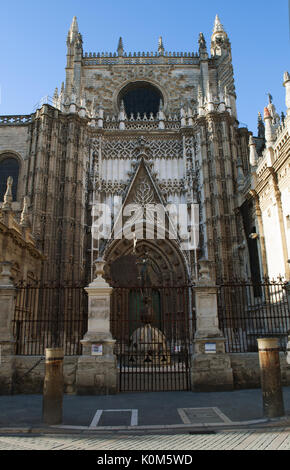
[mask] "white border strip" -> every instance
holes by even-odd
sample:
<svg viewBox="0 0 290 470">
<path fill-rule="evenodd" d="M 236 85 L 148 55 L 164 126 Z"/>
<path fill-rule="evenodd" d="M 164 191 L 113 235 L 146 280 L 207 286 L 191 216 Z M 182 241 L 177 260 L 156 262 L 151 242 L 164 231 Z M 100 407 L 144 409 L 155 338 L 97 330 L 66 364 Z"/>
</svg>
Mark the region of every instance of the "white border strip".
<svg viewBox="0 0 290 470">
<path fill-rule="evenodd" d="M 131 412 L 131 421 L 130 426 L 137 426 L 138 424 L 138 409 L 111 409 L 107 410 L 97 410 L 91 423 L 88 429 L 97 428 L 99 422 L 103 412 Z"/>
</svg>

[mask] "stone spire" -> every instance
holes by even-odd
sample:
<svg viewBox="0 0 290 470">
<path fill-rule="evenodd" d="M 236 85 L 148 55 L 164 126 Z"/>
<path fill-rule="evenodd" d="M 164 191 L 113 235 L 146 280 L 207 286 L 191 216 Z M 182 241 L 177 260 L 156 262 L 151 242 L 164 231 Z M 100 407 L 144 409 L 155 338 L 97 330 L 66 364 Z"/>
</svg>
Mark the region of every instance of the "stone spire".
<svg viewBox="0 0 290 470">
<path fill-rule="evenodd" d="M 225 53 L 230 52 L 230 44 L 227 33 L 224 29 L 223 25 L 221 23 L 218 15 L 216 15 L 214 24 L 213 33 L 211 37 L 211 54 L 214 56 L 220 56 L 224 54 Z"/>
<path fill-rule="evenodd" d="M 64 82 L 63 83 L 62 81 L 61 88 L 58 101 L 58 106 L 61 111 L 63 111 L 64 104 L 65 98 L 65 93 Z"/>
<path fill-rule="evenodd" d="M 284 73 L 283 80 L 284 78 L 283 86 L 285 87 L 286 91 L 286 97 L 285 97 L 287 112 L 287 116 L 290 116 L 290 75 L 288 71 Z"/>
<path fill-rule="evenodd" d="M 24 227 L 28 227 L 29 225 L 29 219 L 28 202 L 28 197 L 26 196 L 25 195 L 23 203 L 23 207 L 20 220 L 20 225 Z"/>
<path fill-rule="evenodd" d="M 58 103 L 59 97 L 58 92 L 58 88 L 56 87 L 54 92 L 53 99 L 53 105 L 56 109 L 58 107 Z"/>
<path fill-rule="evenodd" d="M 258 116 L 258 137 L 264 139 L 265 137 L 265 128 L 262 117 L 261 113 L 259 111 Z"/>
<path fill-rule="evenodd" d="M 4 201 L 2 207 L 2 209 L 8 211 L 12 209 L 12 204 L 13 198 L 12 191 L 13 179 L 10 175 L 7 179 L 7 186 L 6 191 L 4 197 Z"/>
<path fill-rule="evenodd" d="M 77 18 L 78 17 L 74 16 L 72 22 L 70 29 L 71 32 L 74 33 L 78 33 L 79 31 L 78 27 Z"/>
<path fill-rule="evenodd" d="M 72 54 L 77 56 L 82 55 L 82 36 L 79 31 L 76 16 L 74 16 L 72 22 L 71 26 L 68 33 L 67 42 L 68 50 L 68 54 Z"/>
<path fill-rule="evenodd" d="M 79 32 L 77 20 L 76 16 L 74 16 L 70 27 L 68 35 L 68 39 L 70 39 L 70 42 L 74 42 L 73 41 L 77 36 Z"/>
<path fill-rule="evenodd" d="M 118 55 L 119 56 L 123 56 L 124 52 L 124 49 L 122 37 L 119 38 L 117 49 Z"/>
<path fill-rule="evenodd" d="M 78 25 L 76 17 L 74 17 L 68 33 L 67 40 L 67 55 L 66 78 L 66 94 L 70 94 L 72 86 L 74 86 L 78 98 L 80 98 L 81 75 L 81 71 L 83 51 L 83 43 L 82 36 L 79 32 Z"/>
<path fill-rule="evenodd" d="M 159 55 L 164 55 L 164 49 L 165 51 L 162 38 L 160 35 L 158 43 L 158 51 Z"/>
<path fill-rule="evenodd" d="M 215 18 L 213 33 L 218 33 L 222 32 L 226 34 L 223 26 L 220 21 L 220 19 L 218 15 L 218 13 Z"/>
</svg>

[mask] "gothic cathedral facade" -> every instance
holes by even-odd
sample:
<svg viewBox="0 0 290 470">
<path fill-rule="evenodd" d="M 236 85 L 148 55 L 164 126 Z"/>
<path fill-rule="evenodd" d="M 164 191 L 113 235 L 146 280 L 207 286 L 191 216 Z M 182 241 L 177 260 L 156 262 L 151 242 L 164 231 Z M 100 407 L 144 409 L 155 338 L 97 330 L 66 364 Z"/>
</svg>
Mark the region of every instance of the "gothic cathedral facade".
<svg viewBox="0 0 290 470">
<path fill-rule="evenodd" d="M 31 230 L 37 247 L 45 257 L 41 275 L 44 280 L 79 280 L 90 283 L 94 275 L 93 265 L 97 258 L 104 258 L 107 263 L 107 277 L 118 282 L 121 272 L 126 280 L 126 261 L 134 248 L 133 237 L 101 237 L 93 231 L 93 209 L 96 203 L 108 206 L 112 214 L 125 203 L 157 203 L 165 208 L 168 204 L 183 205 L 189 209 L 193 205 L 198 208 L 198 246 L 183 249 L 180 237 L 155 238 L 137 237 L 136 253 L 147 252 L 156 278 L 178 282 L 194 282 L 197 276 L 199 259 L 204 258 L 210 260 L 211 272 L 213 279 L 226 279 L 263 275 L 257 240 L 250 239 L 252 212 L 244 205 L 243 180 L 250 172 L 249 147 L 249 133 L 246 127 L 240 127 L 237 117 L 236 94 L 230 40 L 217 15 L 215 20 L 209 52 L 204 37 L 200 32 L 198 52 L 179 53 L 166 51 L 160 37 L 156 53 L 126 53 L 121 37 L 116 53 L 84 53 L 82 39 L 75 16 L 67 37 L 66 79 L 59 92 L 55 91 L 52 102 L 40 105 L 36 112 L 25 116 L 3 117 L 0 127 L 1 196 L 3 202 L 7 176 L 13 176 L 13 210 L 20 215 L 24 197 L 29 211 Z M 109 268 L 123 258 L 122 271 Z"/>
</svg>

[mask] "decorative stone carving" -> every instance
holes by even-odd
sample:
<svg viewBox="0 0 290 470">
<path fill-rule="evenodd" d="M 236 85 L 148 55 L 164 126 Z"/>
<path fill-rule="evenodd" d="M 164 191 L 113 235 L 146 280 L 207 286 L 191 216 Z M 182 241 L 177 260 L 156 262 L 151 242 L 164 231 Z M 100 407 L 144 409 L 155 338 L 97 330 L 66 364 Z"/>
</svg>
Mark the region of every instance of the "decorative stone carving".
<svg viewBox="0 0 290 470">
<path fill-rule="evenodd" d="M 2 207 L 3 210 L 7 211 L 12 209 L 12 203 L 13 199 L 12 192 L 13 179 L 10 175 L 7 180 L 7 188 L 4 197 L 4 201 Z"/>
</svg>

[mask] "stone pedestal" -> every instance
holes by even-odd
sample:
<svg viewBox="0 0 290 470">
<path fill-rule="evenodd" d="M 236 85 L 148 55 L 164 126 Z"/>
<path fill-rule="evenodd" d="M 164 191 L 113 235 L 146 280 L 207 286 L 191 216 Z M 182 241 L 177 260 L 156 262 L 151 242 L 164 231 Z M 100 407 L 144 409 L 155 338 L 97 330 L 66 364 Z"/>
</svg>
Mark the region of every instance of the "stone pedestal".
<svg viewBox="0 0 290 470">
<path fill-rule="evenodd" d="M 79 358 L 76 379 L 76 388 L 77 394 L 86 394 L 90 395 L 94 394 L 113 394 L 117 392 L 117 366 L 116 357 L 113 352 L 115 341 L 112 337 L 110 330 L 110 297 L 112 289 L 102 277 L 103 272 L 104 262 L 98 260 L 96 267 L 97 278 L 86 288 L 88 295 L 88 330 L 81 342 L 83 347 L 83 355 Z"/>
<path fill-rule="evenodd" d="M 230 356 L 225 353 L 225 339 L 222 333 L 219 329 L 218 321 L 217 298 L 217 288 L 209 277 L 208 262 L 205 260 L 201 262 L 201 277 L 195 288 L 196 316 L 196 331 L 194 339 L 194 353 L 192 359 L 192 391 L 212 391 L 233 390 L 233 372 L 231 366 Z"/>
<path fill-rule="evenodd" d="M 1 271 L 0 276 L 0 394 L 3 395 L 12 393 L 12 385 L 14 366 L 14 355 L 15 343 L 12 331 L 12 321 L 14 313 L 16 290 L 11 279 L 11 262 L 1 262 L 0 267 Z"/>
</svg>

